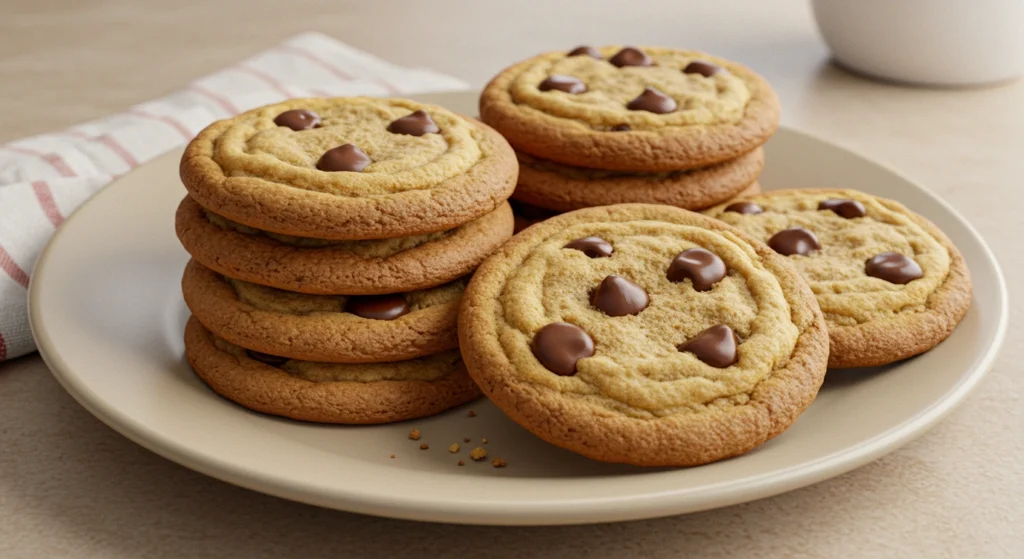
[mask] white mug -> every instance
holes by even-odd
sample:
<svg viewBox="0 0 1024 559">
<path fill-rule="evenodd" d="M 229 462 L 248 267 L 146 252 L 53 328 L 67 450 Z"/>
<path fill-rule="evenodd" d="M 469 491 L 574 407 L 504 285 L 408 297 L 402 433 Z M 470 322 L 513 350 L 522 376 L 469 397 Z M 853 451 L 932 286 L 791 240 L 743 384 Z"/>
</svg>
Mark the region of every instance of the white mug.
<svg viewBox="0 0 1024 559">
<path fill-rule="evenodd" d="M 981 85 L 1012 80 L 1024 74 L 1024 0 L 811 0 L 818 27 L 837 62 L 855 71 L 889 80 L 926 85 L 953 86 Z"/>
</svg>

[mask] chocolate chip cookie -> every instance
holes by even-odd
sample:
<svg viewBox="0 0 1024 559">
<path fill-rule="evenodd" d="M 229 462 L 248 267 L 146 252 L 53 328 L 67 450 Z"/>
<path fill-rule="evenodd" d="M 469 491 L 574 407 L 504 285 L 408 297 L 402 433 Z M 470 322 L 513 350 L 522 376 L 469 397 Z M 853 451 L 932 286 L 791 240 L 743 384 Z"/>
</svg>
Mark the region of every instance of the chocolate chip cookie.
<svg viewBox="0 0 1024 559">
<path fill-rule="evenodd" d="M 225 277 L 210 270 L 193 260 L 187 265 L 182 281 L 184 298 L 193 315 L 207 328 L 225 340 L 256 351 L 301 360 L 343 363 L 370 363 L 405 360 L 429 355 L 456 348 L 458 343 L 456 330 L 458 305 L 466 280 L 460 280 L 434 288 L 406 293 L 364 296 L 308 295 L 276 289 Z"/>
<path fill-rule="evenodd" d="M 853 190 L 787 190 L 775 191 L 709 209 L 706 213 L 768 243 L 778 253 L 786 256 L 808 282 L 825 316 L 831 339 L 829 367 L 838 368 L 884 365 L 925 352 L 949 336 L 970 306 L 972 285 L 969 272 L 961 253 L 935 225 L 896 202 Z"/>
<path fill-rule="evenodd" d="M 204 209 L 189 196 L 179 206 L 176 217 L 176 228 L 179 239 L 189 253 L 206 267 L 226 276 L 258 284 L 301 293 L 367 295 L 414 291 L 451 282 L 469 273 L 513 233 L 513 218 L 510 207 L 504 202 L 490 213 L 451 230 L 391 239 L 344 241 L 288 236 L 251 228 Z"/>
<path fill-rule="evenodd" d="M 606 47 L 544 53 L 505 69 L 487 85 L 480 99 L 480 118 L 505 136 L 516 150 L 559 163 L 585 168 L 647 172 L 669 172 L 706 166 L 739 157 L 763 144 L 778 127 L 780 108 L 773 90 L 762 78 L 742 65 L 699 52 L 655 47 Z"/>
<path fill-rule="evenodd" d="M 764 166 L 763 150 L 759 148 L 735 159 L 708 167 L 683 171 L 652 173 L 609 171 L 568 166 L 518 153 L 520 168 L 519 180 L 513 196 L 518 200 L 542 208 L 562 212 L 589 207 L 622 203 L 641 203 L 664 204 L 692 210 L 700 210 L 722 202 L 737 195 L 756 182 Z"/>
<path fill-rule="evenodd" d="M 477 121 L 453 113 L 441 107 L 407 100 L 354 97 L 325 99 L 297 99 L 255 109 L 208 126 L 188 145 L 181 161 L 180 175 L 191 196 L 202 206 L 229 219 L 257 229 L 297 236 L 336 240 L 376 239 L 409 236 L 451 229 L 492 212 L 507 198 L 515 186 L 517 167 L 513 151 L 498 133 Z"/>
<path fill-rule="evenodd" d="M 597 460 L 652 466 L 697 465 L 745 453 L 784 431 L 812 401 L 825 375 L 829 339 L 815 298 L 792 265 L 759 241 L 719 221 L 670 206 L 629 204 L 577 210 L 533 225 L 504 245 L 477 270 L 463 297 L 459 317 L 460 346 L 469 371 L 481 390 L 514 420 L 547 441 Z"/>
<path fill-rule="evenodd" d="M 335 364 L 296 360 L 247 350 L 212 334 L 193 316 L 186 325 L 185 340 L 187 358 L 198 376 L 220 395 L 252 410 L 299 420 L 327 423 L 356 424 L 388 423 L 432 415 L 477 398 L 480 392 L 468 376 L 458 351 L 453 350 L 427 357 L 390 363 L 354 364 Z"/>
<path fill-rule="evenodd" d="M 532 205 L 520 200 L 514 198 L 509 200 L 511 205 L 514 217 L 514 230 L 516 234 L 529 226 L 542 221 L 559 214 L 560 212 L 539 207 Z M 756 182 L 754 182 L 735 195 L 734 199 L 742 198 L 755 195 L 761 192 L 760 185 Z M 518 197 L 522 186 L 521 182 L 513 196 Z M 521 167 L 521 171 L 525 171 L 525 167 Z M 524 172 L 519 176 L 522 178 Z"/>
</svg>

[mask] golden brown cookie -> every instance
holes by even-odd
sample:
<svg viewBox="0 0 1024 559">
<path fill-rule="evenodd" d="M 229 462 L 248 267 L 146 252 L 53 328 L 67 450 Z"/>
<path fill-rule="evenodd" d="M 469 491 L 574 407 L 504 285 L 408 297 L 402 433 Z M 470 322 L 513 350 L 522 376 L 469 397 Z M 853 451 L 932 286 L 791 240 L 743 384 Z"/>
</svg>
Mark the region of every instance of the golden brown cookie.
<svg viewBox="0 0 1024 559">
<path fill-rule="evenodd" d="M 184 299 L 195 317 L 207 328 L 220 337 L 232 343 L 261 352 L 301 360 L 343 363 L 370 363 L 406 360 L 457 348 L 457 322 L 458 306 L 466 281 L 460 280 L 431 289 L 396 294 L 364 296 L 310 295 L 280 290 L 222 276 L 192 260 L 186 267 L 182 282 Z"/>
<path fill-rule="evenodd" d="M 488 397 L 515 421 L 551 443 L 598 460 L 650 466 L 697 465 L 745 453 L 784 431 L 814 398 L 825 374 L 829 341 L 823 319 L 811 292 L 792 266 L 764 244 L 716 220 L 670 206 L 629 204 L 585 209 L 553 217 L 518 234 L 478 268 L 462 299 L 459 320 L 460 347 L 470 374 Z"/>
<path fill-rule="evenodd" d="M 415 291 L 451 282 L 469 273 L 513 233 L 513 218 L 508 203 L 503 203 L 493 212 L 452 230 L 409 237 L 379 240 L 337 241 L 292 237 L 269 233 L 243 226 L 205 210 L 189 197 L 185 197 L 178 209 L 175 221 L 178 237 L 191 256 L 208 268 L 229 277 L 299 293 L 368 295 Z"/>
<path fill-rule="evenodd" d="M 560 213 L 555 211 L 537 207 L 514 198 L 509 200 L 513 212 L 515 223 L 514 232 L 518 233 L 527 227 L 536 223 L 543 221 Z M 762 191 L 758 182 L 754 182 L 735 195 L 734 199 L 739 199 L 758 194 Z"/>
<path fill-rule="evenodd" d="M 700 210 L 722 202 L 737 195 L 756 181 L 764 166 L 763 150 L 759 148 L 735 159 L 707 167 L 683 171 L 648 173 L 587 169 L 563 165 L 519 153 L 520 171 L 517 187 L 513 195 L 516 199 L 537 207 L 562 212 L 589 207 L 622 203 L 645 203 L 670 205 L 691 210 Z"/>
<path fill-rule="evenodd" d="M 391 363 L 357 364 L 333 364 L 293 360 L 252 352 L 214 336 L 193 316 L 186 325 L 185 342 L 187 357 L 196 374 L 218 394 L 252 410 L 304 421 L 347 424 L 374 424 L 395 422 L 432 415 L 477 398 L 480 392 L 468 376 L 458 351 L 453 350 L 427 357 Z"/>
<path fill-rule="evenodd" d="M 829 367 L 840 368 L 884 365 L 926 352 L 949 336 L 970 306 L 972 286 L 969 272 L 961 253 L 937 227 L 897 202 L 852 190 L 787 190 L 764 193 L 734 204 L 723 204 L 707 210 L 707 214 L 739 228 L 786 254 L 815 294 L 827 322 L 831 340 Z"/>
<path fill-rule="evenodd" d="M 400 99 L 354 98 L 296 99 L 252 110 L 208 126 L 188 145 L 181 161 L 180 175 L 191 196 L 211 211 L 251 227 L 290 235 L 339 240 L 374 239 L 408 236 L 450 229 L 488 214 L 500 206 L 514 188 L 517 168 L 513 151 L 498 133 L 477 121 L 453 113 L 441 107 Z"/>
<path fill-rule="evenodd" d="M 681 170 L 707 166 L 739 157 L 763 144 L 777 129 L 780 111 L 778 100 L 768 83 L 744 66 L 699 52 L 665 48 L 608 46 L 585 53 L 560 51 L 542 54 L 505 69 L 486 86 L 479 103 L 482 120 L 499 131 L 517 150 L 551 161 L 585 168 L 648 172 Z"/>
</svg>

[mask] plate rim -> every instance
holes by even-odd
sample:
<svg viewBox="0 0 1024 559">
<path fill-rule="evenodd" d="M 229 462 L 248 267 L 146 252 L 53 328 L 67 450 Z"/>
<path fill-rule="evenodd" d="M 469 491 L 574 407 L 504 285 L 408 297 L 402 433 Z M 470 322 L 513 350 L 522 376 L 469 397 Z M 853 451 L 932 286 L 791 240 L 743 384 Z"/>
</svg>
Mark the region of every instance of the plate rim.
<svg viewBox="0 0 1024 559">
<path fill-rule="evenodd" d="M 40 280 L 45 276 L 53 246 L 60 242 L 80 212 L 114 185 L 127 179 L 122 177 L 103 188 L 73 212 L 51 238 L 37 260 L 28 291 L 30 326 L 42 359 L 63 388 L 92 415 L 133 442 L 169 460 L 216 479 L 270 495 L 339 510 L 411 520 L 496 525 L 576 524 L 649 518 L 700 511 L 767 497 L 819 482 L 854 469 L 895 450 L 922 435 L 962 402 L 992 367 L 1004 343 L 1008 325 L 1008 294 L 1004 274 L 994 253 L 974 226 L 938 195 L 888 165 L 865 156 L 846 146 L 785 125 L 780 132 L 801 136 L 806 140 L 823 143 L 882 169 L 912 185 L 955 218 L 976 241 L 994 274 L 999 311 L 995 334 L 976 366 L 965 372 L 951 388 L 909 418 L 872 437 L 803 464 L 734 481 L 724 481 L 696 488 L 666 488 L 654 494 L 564 500 L 558 504 L 536 501 L 505 503 L 474 500 L 436 502 L 410 497 L 382 502 L 369 492 L 336 487 L 326 491 L 297 480 L 274 476 L 179 444 L 104 402 L 66 363 L 50 337 L 39 312 Z M 535 521 L 540 506 L 545 507 L 543 517 L 550 517 L 554 507 L 574 514 L 565 520 L 539 523 Z M 173 150 L 144 164 L 149 166 L 164 158 L 172 158 L 180 150 Z M 610 510 L 577 510 L 600 502 Z M 499 483 L 513 482 L 507 479 L 495 479 Z"/>
</svg>

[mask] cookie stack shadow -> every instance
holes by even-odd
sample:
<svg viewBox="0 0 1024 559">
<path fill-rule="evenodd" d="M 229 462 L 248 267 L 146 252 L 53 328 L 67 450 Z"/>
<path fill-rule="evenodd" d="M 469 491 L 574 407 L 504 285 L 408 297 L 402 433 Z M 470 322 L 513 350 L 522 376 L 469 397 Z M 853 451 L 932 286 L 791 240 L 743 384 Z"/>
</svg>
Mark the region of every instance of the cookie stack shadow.
<svg viewBox="0 0 1024 559">
<path fill-rule="evenodd" d="M 513 233 L 513 215 L 506 200 L 516 181 L 513 151 L 495 131 L 438 107 L 397 99 L 344 98 L 296 100 L 257 109 L 209 126 L 189 145 L 182 159 L 181 177 L 189 192 L 176 211 L 176 232 L 191 257 L 181 282 L 185 301 L 192 313 L 184 332 L 188 359 L 198 376 L 219 394 L 252 410 L 307 421 L 352 424 L 386 423 L 435 414 L 478 397 L 479 391 L 467 374 L 458 350 L 457 323 L 459 300 L 473 270 Z"/>
<path fill-rule="evenodd" d="M 493 79 L 483 92 L 480 105 L 481 119 L 505 135 L 515 149 L 521 170 L 513 201 L 517 230 L 557 214 L 589 207 L 626 203 L 662 204 L 698 211 L 735 198 L 760 193 L 757 180 L 766 162 L 761 147 L 778 127 L 779 105 L 772 88 L 760 76 L 738 64 L 698 52 L 650 47 L 579 47 L 569 52 L 547 53 L 512 66 Z"/>
</svg>

